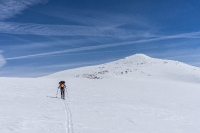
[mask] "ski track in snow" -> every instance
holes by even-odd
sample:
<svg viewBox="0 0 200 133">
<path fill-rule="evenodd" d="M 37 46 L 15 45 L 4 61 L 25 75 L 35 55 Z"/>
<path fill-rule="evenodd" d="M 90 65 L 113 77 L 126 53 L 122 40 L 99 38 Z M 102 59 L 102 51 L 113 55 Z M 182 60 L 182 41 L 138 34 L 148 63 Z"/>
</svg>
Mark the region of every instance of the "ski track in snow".
<svg viewBox="0 0 200 133">
<path fill-rule="evenodd" d="M 67 102 L 66 103 L 64 99 L 63 101 L 64 107 L 65 108 L 66 118 L 66 133 L 74 133 L 73 129 L 73 125 L 71 112 L 69 106 Z"/>
</svg>

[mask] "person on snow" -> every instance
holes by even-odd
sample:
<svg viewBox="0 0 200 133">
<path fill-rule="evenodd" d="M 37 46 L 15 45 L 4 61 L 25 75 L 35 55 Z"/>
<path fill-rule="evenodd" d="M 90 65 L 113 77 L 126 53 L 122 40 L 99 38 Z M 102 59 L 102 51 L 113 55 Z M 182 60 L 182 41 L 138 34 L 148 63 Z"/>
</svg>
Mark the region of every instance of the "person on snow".
<svg viewBox="0 0 200 133">
<path fill-rule="evenodd" d="M 60 81 L 59 84 L 58 90 L 60 87 L 61 95 L 61 99 L 65 100 L 65 90 L 66 86 L 65 85 L 65 81 Z"/>
</svg>

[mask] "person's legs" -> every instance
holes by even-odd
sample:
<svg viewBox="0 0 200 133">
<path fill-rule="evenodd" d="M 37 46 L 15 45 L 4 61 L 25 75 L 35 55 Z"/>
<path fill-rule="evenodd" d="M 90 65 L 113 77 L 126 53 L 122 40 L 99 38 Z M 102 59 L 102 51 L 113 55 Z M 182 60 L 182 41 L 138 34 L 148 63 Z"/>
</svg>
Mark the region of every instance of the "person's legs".
<svg viewBox="0 0 200 133">
<path fill-rule="evenodd" d="M 61 99 L 63 99 L 63 89 L 59 90 L 61 91 Z"/>
<path fill-rule="evenodd" d="M 65 89 L 61 89 L 61 99 L 65 99 Z"/>
<path fill-rule="evenodd" d="M 63 99 L 65 99 L 65 89 L 63 89 Z"/>
</svg>

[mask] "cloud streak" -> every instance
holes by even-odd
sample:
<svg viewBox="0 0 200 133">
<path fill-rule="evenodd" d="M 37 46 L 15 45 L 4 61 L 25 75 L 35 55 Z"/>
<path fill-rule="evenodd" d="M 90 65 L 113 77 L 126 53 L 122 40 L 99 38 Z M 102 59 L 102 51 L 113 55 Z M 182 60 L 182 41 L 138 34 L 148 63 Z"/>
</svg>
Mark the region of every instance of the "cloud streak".
<svg viewBox="0 0 200 133">
<path fill-rule="evenodd" d="M 45 56 L 61 54 L 65 53 L 76 52 L 91 50 L 101 49 L 106 48 L 114 47 L 127 45 L 140 44 L 150 42 L 154 42 L 159 41 L 172 39 L 189 38 L 199 38 L 200 32 L 193 32 L 194 33 L 177 34 L 179 35 L 166 36 L 156 37 L 158 38 L 145 39 L 134 41 L 129 41 L 116 43 L 106 44 L 95 46 L 83 47 L 71 49 L 58 51 L 49 52 L 36 54 L 21 56 L 16 57 L 6 58 L 6 60 L 13 60 L 20 59 L 31 58 Z"/>
<path fill-rule="evenodd" d="M 49 0 L 1 0 L 0 3 L 0 20 L 4 20 L 12 17 L 16 15 L 21 13 L 22 11 L 26 9 L 30 6 L 41 3 L 45 3 Z"/>
<path fill-rule="evenodd" d="M 56 19 L 63 19 L 67 22 L 73 23 L 75 25 L 69 24 L 71 25 L 66 25 L 52 24 L 54 25 L 48 24 L 25 23 L 5 22 L 0 22 L 0 33 L 10 34 L 17 35 L 28 35 L 51 36 L 100 36 L 105 37 L 103 36 L 109 37 L 126 38 L 146 37 L 150 37 L 155 36 L 152 34 L 152 30 L 156 29 L 151 27 L 154 27 L 143 20 L 143 19 L 139 18 L 135 18 L 135 17 L 131 15 L 117 14 L 113 14 L 98 12 L 92 13 L 95 11 L 91 11 L 88 16 L 88 12 L 86 13 L 81 12 L 81 10 L 78 14 L 76 13 L 67 13 L 69 12 L 67 9 L 65 13 L 56 11 L 52 13 L 44 13 L 48 11 L 41 12 L 39 13 L 49 16 L 53 17 L 52 16 Z M 138 28 L 132 28 L 130 27 L 133 26 Z"/>
<path fill-rule="evenodd" d="M 66 25 L 54 25 L 32 24 L 28 23 L 22 24 L 23 23 L 4 22 L 0 22 L 0 33 L 15 34 L 31 35 L 50 36 L 99 36 L 116 37 L 120 38 L 121 37 L 135 37 L 133 38 L 140 37 L 146 38 L 153 37 L 159 37 L 158 39 L 162 40 L 163 39 L 183 38 L 200 38 L 200 32 L 187 33 L 169 36 L 160 36 L 149 33 L 148 34 L 148 30 L 143 31 L 137 30 L 127 30 L 122 28 L 112 27 L 96 27 L 86 26 Z"/>
<path fill-rule="evenodd" d="M 88 26 L 99 27 L 105 26 L 108 27 L 117 27 L 122 26 L 127 24 L 134 25 L 140 28 L 140 27 L 148 29 L 154 29 L 155 27 L 151 24 L 149 24 L 148 20 L 145 19 L 138 16 L 129 14 L 129 15 L 117 13 L 102 12 L 98 11 L 90 10 L 82 10 L 62 9 L 62 13 L 60 10 L 56 10 L 56 8 L 54 12 L 50 12 L 44 11 L 42 12 L 40 11 L 41 14 L 44 14 L 53 17 L 57 19 L 61 19 L 65 20 L 69 22 L 72 22 L 76 24 Z"/>
<path fill-rule="evenodd" d="M 35 35 L 48 36 L 120 36 L 133 36 L 133 35 L 137 36 L 138 32 L 134 31 L 128 31 L 123 29 L 112 27 L 98 27 L 84 26 L 66 25 L 55 25 L 31 24 L 27 24 L 29 23 L 23 24 L 19 23 L 5 22 L 0 22 L 0 33 L 15 34 Z M 140 37 L 142 34 L 143 33 L 140 33 Z"/>
</svg>

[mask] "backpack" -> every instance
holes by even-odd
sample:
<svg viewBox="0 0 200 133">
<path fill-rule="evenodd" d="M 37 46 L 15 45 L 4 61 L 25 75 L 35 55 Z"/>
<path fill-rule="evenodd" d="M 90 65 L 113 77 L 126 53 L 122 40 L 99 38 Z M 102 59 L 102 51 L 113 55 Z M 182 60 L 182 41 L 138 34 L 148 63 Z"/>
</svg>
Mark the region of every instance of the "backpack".
<svg viewBox="0 0 200 133">
<path fill-rule="evenodd" d="M 65 84 L 65 81 L 60 81 L 59 84 L 62 85 L 60 84 Z"/>
</svg>

